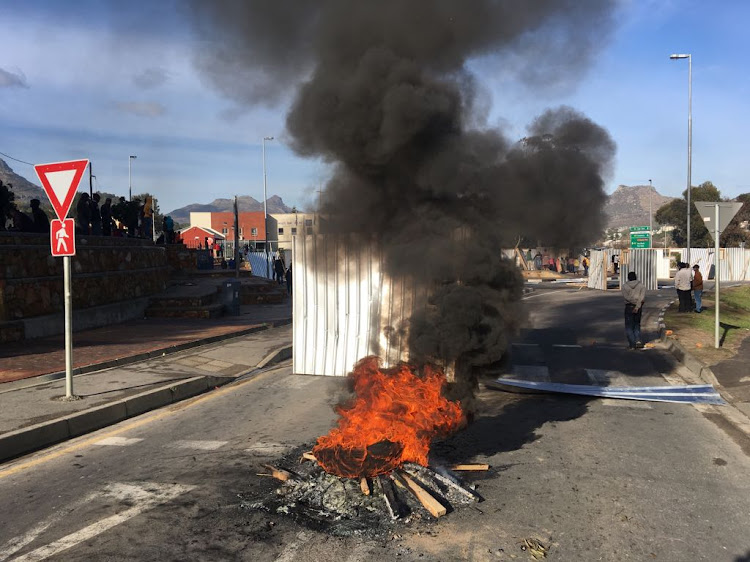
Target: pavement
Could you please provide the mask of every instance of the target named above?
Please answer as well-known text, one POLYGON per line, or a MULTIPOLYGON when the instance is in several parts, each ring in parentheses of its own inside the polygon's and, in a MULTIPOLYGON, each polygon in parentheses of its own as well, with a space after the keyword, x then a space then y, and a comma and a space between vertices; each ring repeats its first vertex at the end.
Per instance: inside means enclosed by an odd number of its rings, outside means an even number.
POLYGON ((290 358, 292 341, 291 304, 288 300, 283 304, 241 306, 240 315, 209 319, 142 319, 102 328, 74 333, 73 357, 74 361, 73 392, 79 399, 66 401, 64 343, 63 336, 36 339, 17 344, 4 345, 0 353, 0 462, 25 454, 205 392, 257 371, 272 363, 290 358))
POLYGON ((662 342, 666 349, 692 373, 694 379, 687 382, 698 382, 713 385, 734 412, 730 412, 729 416, 735 424, 750 436, 750 338, 745 339, 734 356, 718 363, 710 366, 702 362, 676 341, 665 334, 669 326, 665 325, 663 319, 664 313, 669 306, 676 306, 676 298, 662 309, 659 320, 659 325, 662 342))

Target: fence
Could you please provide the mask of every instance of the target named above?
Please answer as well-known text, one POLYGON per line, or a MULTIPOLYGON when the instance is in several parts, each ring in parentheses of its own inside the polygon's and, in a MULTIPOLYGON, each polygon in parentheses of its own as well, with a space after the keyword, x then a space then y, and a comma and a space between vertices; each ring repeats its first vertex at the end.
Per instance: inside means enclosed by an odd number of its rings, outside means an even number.
POLYGON ((663 258, 663 250, 657 249, 634 249, 623 250, 620 255, 620 270, 619 279, 621 288, 626 281, 629 272, 635 272, 639 281, 645 286, 647 290, 654 290, 658 289, 657 275, 657 261, 663 258))
POLYGON ((369 355, 379 355, 387 366, 408 358, 408 321, 414 310, 427 304, 427 291, 404 277, 392 278, 383 271, 383 256, 375 247, 352 244, 352 239, 316 235, 293 238, 293 367, 295 373, 334 376, 345 376, 353 367, 356 361, 369 355))
MULTIPOLYGON (((722 258, 720 262, 720 281, 743 281, 750 280, 750 250, 742 248, 719 248, 722 258)), ((691 248, 689 264, 692 265, 698 264, 705 278, 712 277, 712 269, 714 266, 714 248, 691 248)), ((687 248, 671 250, 680 254, 680 260, 687 262, 687 248)))

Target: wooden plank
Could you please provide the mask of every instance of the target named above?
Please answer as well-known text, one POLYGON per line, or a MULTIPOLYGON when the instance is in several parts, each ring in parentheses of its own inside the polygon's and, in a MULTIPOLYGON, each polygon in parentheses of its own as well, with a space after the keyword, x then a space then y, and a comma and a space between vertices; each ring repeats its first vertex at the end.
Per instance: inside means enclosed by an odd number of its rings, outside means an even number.
POLYGON ((419 474, 425 479, 429 478, 434 479, 460 493, 469 499, 476 501, 481 499, 479 495, 473 490, 465 488, 458 482, 437 472, 430 469, 414 463, 406 463, 405 468, 413 473, 419 474))
POLYGON ((485 471, 489 470, 489 464, 458 464, 452 466, 450 470, 457 471, 485 471))
POLYGON ((286 470, 279 468, 274 467, 271 465, 263 465, 263 467, 271 471, 271 476, 279 480, 283 481, 287 481, 294 478, 294 474, 286 470))
POLYGON ((303 460, 307 460, 315 462, 317 462, 316 458, 311 451, 310 452, 306 452, 302 454, 302 456, 300 460, 301 463, 302 461, 303 460))
POLYGON ((400 508, 395 496, 395 493, 392 482, 381 474, 377 478, 387 509, 392 519, 399 519, 401 515, 400 508))
POLYGON ((433 517, 438 518, 446 514, 448 510, 442 504, 425 489, 412 479, 409 475, 404 472, 400 472, 398 477, 402 478, 410 490, 425 508, 433 517))
POLYGON ((362 492, 365 496, 370 496, 371 492, 370 486, 368 481, 367 478, 361 478, 360 483, 360 488, 362 492))

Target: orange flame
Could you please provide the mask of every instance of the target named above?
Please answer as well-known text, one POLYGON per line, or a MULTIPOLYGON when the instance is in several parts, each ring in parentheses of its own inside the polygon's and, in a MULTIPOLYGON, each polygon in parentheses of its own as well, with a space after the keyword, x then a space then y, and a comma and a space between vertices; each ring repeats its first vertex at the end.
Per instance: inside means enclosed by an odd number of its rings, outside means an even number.
POLYGON ((313 452, 320 465, 329 473, 348 478, 371 477, 389 472, 408 461, 426 465, 430 444, 434 438, 447 435, 459 429, 464 424, 464 416, 459 403, 450 401, 441 395, 446 382, 444 373, 436 368, 426 366, 419 375, 408 365, 403 363, 391 369, 380 369, 378 357, 370 356, 359 361, 349 376, 353 381, 356 396, 352 404, 336 408, 340 416, 337 427, 319 438, 313 452))

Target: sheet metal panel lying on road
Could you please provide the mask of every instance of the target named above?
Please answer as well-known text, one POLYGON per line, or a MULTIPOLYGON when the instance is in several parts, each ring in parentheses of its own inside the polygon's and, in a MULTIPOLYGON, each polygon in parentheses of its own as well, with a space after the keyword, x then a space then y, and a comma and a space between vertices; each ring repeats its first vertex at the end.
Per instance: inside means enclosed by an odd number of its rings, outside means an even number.
POLYGON ((547 382, 528 381, 506 378, 499 378, 487 384, 489 388, 501 390, 512 390, 516 388, 535 391, 573 394, 596 397, 665 402, 722 405, 726 403, 711 385, 660 386, 642 387, 609 387, 590 385, 581 385, 547 382))

